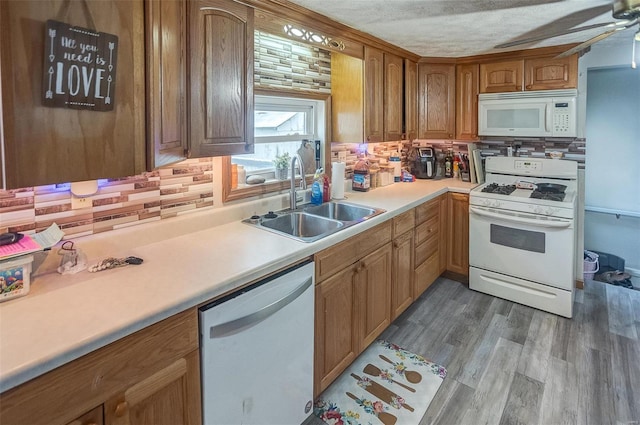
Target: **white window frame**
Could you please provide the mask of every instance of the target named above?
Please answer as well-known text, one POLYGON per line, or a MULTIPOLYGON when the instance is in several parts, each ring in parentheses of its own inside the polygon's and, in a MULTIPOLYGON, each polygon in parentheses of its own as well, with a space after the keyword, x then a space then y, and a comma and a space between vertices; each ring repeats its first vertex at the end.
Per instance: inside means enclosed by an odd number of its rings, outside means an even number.
MULTIPOLYGON (((313 124, 311 128, 315 129, 312 133, 305 135, 298 134, 290 136, 270 136, 254 137, 254 144, 284 142, 302 142, 303 139, 324 141, 321 145, 321 163, 325 166, 330 150, 330 142, 326 139, 329 130, 328 113, 330 105, 330 95, 323 94, 319 95, 292 92, 290 97, 286 92, 254 94, 254 110, 259 110, 274 105, 272 110, 279 110, 288 105, 297 110, 313 106, 313 114, 308 114, 307 120, 312 116, 313 124)), ((269 193, 277 193, 288 189, 289 181, 275 180, 275 167, 252 171, 246 175, 262 175, 266 180, 264 184, 252 185, 230 189, 232 155, 224 159, 223 166, 223 202, 227 202, 255 197, 261 197, 269 193)), ((314 171, 309 169, 307 176, 307 182, 309 182, 314 171)))

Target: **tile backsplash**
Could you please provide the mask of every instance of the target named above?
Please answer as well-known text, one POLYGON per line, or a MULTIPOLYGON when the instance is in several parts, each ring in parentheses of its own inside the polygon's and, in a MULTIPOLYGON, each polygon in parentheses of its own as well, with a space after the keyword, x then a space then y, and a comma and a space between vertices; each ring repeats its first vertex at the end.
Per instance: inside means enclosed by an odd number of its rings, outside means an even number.
POLYGON ((32 233, 45 229, 53 222, 57 223, 69 238, 99 233, 119 228, 173 217, 180 213, 213 206, 213 161, 210 157, 186 161, 136 176, 105 180, 100 180, 98 192, 92 196, 91 207, 73 210, 71 206, 71 195, 68 185, 49 185, 11 190, 0 190, 0 233, 10 231, 32 233))
POLYGON ((414 146, 429 146, 434 147, 438 155, 443 157, 450 148, 455 152, 468 153, 468 143, 474 143, 479 149, 483 158, 489 156, 507 156, 509 146, 512 148, 515 156, 537 158, 548 157, 549 151, 562 151, 564 159, 578 161, 578 168, 584 168, 586 151, 586 139, 536 138, 484 138, 474 142, 449 140, 416 139, 411 141, 407 140, 392 142, 373 143, 368 145, 353 143, 332 143, 331 147, 332 161, 344 160, 346 164, 345 177, 351 179, 358 154, 365 149, 377 156, 388 156, 388 152, 395 151, 399 152, 404 167, 406 168, 409 151, 414 146))

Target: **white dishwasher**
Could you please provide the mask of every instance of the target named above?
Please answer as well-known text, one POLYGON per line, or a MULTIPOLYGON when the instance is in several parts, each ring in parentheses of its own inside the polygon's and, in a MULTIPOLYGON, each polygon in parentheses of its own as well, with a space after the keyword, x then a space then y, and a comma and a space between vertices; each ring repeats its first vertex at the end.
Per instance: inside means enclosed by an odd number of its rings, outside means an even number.
POLYGON ((204 425, 266 424, 281 425, 287 424, 298 425, 310 415, 313 405, 314 311, 314 262, 305 262, 199 308, 203 417, 204 425))

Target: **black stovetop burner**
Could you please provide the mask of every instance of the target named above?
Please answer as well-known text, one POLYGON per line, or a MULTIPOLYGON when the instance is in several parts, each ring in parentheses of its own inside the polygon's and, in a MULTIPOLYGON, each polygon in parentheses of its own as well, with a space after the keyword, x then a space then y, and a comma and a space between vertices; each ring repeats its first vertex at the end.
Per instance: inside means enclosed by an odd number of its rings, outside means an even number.
POLYGON ((531 193, 530 198, 557 201, 563 201, 565 197, 565 192, 561 193, 545 192, 543 191, 535 190, 531 193))
POLYGON ((507 195, 511 194, 516 188, 516 186, 512 184, 510 185, 500 185, 496 183, 491 183, 487 185, 481 190, 483 192, 500 194, 507 195))

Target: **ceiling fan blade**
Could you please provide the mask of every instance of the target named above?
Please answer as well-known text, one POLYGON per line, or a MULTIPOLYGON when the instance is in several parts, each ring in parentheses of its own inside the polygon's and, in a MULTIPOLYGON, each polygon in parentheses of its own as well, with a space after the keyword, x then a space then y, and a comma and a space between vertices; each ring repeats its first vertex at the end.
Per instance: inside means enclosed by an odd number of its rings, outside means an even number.
MULTIPOLYGON (((512 38, 506 43, 498 45, 494 48, 502 48, 515 46, 558 36, 571 33, 570 30, 575 29, 574 32, 591 29, 591 26, 579 27, 578 26, 595 18, 606 13, 610 13, 611 9, 611 4, 606 5, 601 5, 577 11, 568 15, 560 17, 548 23, 520 35, 516 38, 512 38)), ((610 23, 602 23, 602 26, 608 25, 610 23)))
POLYGON ((567 57, 579 52, 594 44, 599 41, 605 39, 619 31, 624 30, 638 23, 638 19, 636 19, 623 26, 611 29, 588 40, 560 54, 555 57, 557 59, 567 57))
POLYGON ((601 23, 583 26, 545 35, 536 36, 517 40, 493 46, 497 49, 506 48, 543 40, 560 36, 593 29, 606 26, 612 26, 617 24, 614 22, 609 22, 605 23, 601 23))

